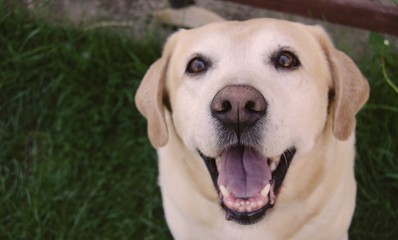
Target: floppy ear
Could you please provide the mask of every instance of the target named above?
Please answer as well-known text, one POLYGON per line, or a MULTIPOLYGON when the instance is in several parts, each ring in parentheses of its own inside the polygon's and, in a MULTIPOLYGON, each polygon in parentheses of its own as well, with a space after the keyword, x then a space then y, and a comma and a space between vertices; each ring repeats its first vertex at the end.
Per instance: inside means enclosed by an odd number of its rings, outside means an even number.
POLYGON ((337 139, 344 140, 348 139, 355 127, 355 116, 368 99, 369 95, 369 87, 368 83, 352 60, 347 55, 335 49, 333 49, 330 58, 335 94, 333 132, 337 139))
POLYGON ((317 28, 319 40, 328 60, 331 71, 333 82, 334 99, 333 132, 336 138, 340 140, 345 140, 349 138, 355 127, 355 116, 360 109, 365 103, 369 96, 369 86, 367 81, 363 76, 353 61, 345 54, 334 47, 326 33, 321 28, 317 28))
POLYGON ((135 95, 135 103, 140 113, 148 120, 147 129, 149 140, 154 147, 162 147, 168 142, 168 133, 164 110, 165 83, 168 63, 174 45, 170 38, 167 42, 161 58, 154 62, 147 71, 135 95))

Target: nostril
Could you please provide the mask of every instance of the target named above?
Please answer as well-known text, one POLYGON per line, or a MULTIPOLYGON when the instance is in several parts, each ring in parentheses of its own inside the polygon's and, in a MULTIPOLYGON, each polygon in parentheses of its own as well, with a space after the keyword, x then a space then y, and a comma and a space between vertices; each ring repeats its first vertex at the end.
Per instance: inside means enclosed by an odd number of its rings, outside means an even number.
POLYGON ((251 111, 257 112, 255 108, 256 106, 255 102, 251 101, 248 101, 245 105, 245 109, 251 111))
POLYGON ((267 105, 265 101, 263 100, 255 101, 257 100, 248 100, 245 105, 244 108, 246 110, 253 113, 261 113, 265 111, 266 109, 266 105, 267 105))
POLYGON ((232 106, 230 101, 226 100, 224 100, 221 105, 221 111, 219 112, 226 112, 230 110, 231 110, 232 106))
POLYGON ((211 111, 216 114, 221 114, 229 112, 232 108, 232 105, 230 101, 226 99, 216 99, 216 100, 212 102, 211 107, 211 111))

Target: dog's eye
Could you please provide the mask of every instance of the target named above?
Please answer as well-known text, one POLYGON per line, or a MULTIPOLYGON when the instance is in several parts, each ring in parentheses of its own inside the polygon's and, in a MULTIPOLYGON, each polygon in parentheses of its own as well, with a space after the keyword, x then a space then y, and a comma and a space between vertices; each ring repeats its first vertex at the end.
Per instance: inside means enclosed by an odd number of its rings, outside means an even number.
POLYGON ((186 72, 192 74, 198 74, 204 72, 208 69, 208 65, 209 65, 207 61, 202 58, 198 57, 197 57, 189 61, 189 62, 186 69, 186 72))
POLYGON ((276 68, 281 68, 291 70, 297 68, 299 65, 300 67, 300 62, 297 57, 294 53, 287 51, 283 50, 276 53, 277 54, 273 57, 273 61, 274 63, 276 68))

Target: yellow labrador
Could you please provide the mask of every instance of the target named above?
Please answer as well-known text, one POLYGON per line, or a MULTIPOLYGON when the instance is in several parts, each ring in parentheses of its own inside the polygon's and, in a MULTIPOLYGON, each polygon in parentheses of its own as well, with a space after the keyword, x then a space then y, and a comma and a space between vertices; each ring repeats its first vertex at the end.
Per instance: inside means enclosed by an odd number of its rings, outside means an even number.
POLYGON ((335 48, 322 28, 273 19, 256 19, 242 22, 218 22, 191 30, 181 30, 171 36, 166 43, 162 57, 153 64, 146 74, 136 94, 136 103, 139 110, 148 120, 148 135, 153 146, 157 148, 160 172, 159 180, 167 222, 175 239, 227 239, 304 239, 346 239, 355 204, 356 188, 354 169, 355 116, 370 94, 368 83, 350 58, 335 48))

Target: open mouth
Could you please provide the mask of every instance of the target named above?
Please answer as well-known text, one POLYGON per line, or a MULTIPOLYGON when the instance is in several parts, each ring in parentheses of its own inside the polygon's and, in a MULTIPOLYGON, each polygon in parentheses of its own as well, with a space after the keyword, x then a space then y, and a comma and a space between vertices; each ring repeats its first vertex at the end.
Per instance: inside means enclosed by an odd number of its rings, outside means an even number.
POLYGON ((261 220, 265 215, 267 210, 273 207, 277 196, 290 164, 296 152, 294 147, 288 149, 278 156, 274 157, 265 157, 252 147, 237 145, 224 149, 220 157, 216 159, 203 155, 199 150, 198 152, 203 159, 207 167, 220 198, 220 204, 226 212, 226 219, 231 220, 243 225, 253 224, 261 220))

